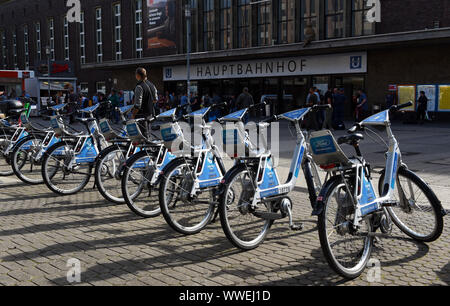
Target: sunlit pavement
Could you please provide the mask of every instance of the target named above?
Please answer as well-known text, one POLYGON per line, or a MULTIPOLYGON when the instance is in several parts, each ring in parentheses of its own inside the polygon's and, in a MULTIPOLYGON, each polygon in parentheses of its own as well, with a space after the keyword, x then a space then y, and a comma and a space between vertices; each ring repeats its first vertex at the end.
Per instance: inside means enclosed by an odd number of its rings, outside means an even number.
MULTIPOLYGON (((311 208, 306 195, 304 180, 301 176, 297 187, 292 196, 296 220, 304 223, 304 230, 300 232, 288 231, 287 220, 276 223, 264 244, 254 251, 241 252, 232 247, 222 232, 219 222, 210 225, 199 235, 187 237, 174 233, 165 223, 162 217, 144 220, 133 215, 126 206, 118 206, 105 202, 93 188, 93 181, 85 191, 75 196, 63 197, 54 195, 44 186, 27 186, 12 178, 0 178, 0 285, 67 285, 68 260, 74 258, 81 262, 81 285, 335 285, 450 285, 450 229, 447 216, 444 233, 440 240, 431 244, 417 243, 395 229, 392 238, 383 239, 376 246, 373 257, 381 263, 381 280, 369 283, 367 270, 358 280, 346 281, 339 277, 328 267, 321 250, 316 225, 316 218, 311 217, 311 208)), ((450 210, 450 125, 430 125, 420 126, 394 124, 394 131, 404 155, 404 162, 430 184, 446 208, 450 210)), ((283 125, 280 145, 282 149, 279 170, 281 179, 286 177, 295 140, 283 125)), ((383 165, 385 149, 369 140, 360 144, 366 157, 375 168, 383 165)))

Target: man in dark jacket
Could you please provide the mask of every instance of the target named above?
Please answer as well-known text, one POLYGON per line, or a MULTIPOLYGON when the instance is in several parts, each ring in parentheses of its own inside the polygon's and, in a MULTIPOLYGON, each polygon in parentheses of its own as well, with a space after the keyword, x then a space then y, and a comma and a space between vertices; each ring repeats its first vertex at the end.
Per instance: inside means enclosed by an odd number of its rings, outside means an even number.
POLYGON ((429 99, 426 97, 426 93, 424 91, 420 91, 420 96, 418 100, 417 119, 418 123, 420 124, 424 124, 426 118, 426 114, 428 107, 428 103, 429 99))
POLYGON ((249 108, 249 107, 254 105, 254 101, 253 96, 249 93, 249 89, 247 87, 243 89, 243 93, 239 96, 236 102, 236 104, 239 110, 240 109, 249 108))
MULTIPOLYGON (((146 69, 142 68, 138 68, 136 71, 136 78, 138 83, 135 89, 134 98, 134 104, 133 117, 134 119, 141 118, 155 117, 155 111, 154 106, 157 101, 157 92, 156 88, 147 78, 147 73, 146 69)), ((147 132, 148 127, 146 123, 142 123, 140 126, 143 133, 147 132)))
POLYGON ((147 73, 146 69, 142 68, 138 68, 136 71, 136 78, 138 83, 135 89, 134 96, 134 103, 133 118, 146 118, 155 115, 154 105, 157 101, 157 91, 155 87, 147 78, 147 73))

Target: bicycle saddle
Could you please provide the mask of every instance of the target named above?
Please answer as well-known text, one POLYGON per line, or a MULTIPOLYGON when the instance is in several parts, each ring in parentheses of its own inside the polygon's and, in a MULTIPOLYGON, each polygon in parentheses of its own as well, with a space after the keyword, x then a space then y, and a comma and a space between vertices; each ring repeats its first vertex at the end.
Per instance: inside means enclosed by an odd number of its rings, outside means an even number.
POLYGON ((80 110, 79 112, 81 113, 85 113, 89 114, 93 113, 98 109, 100 105, 98 104, 95 105, 87 108, 85 108, 80 110))
POLYGON ((338 142, 339 145, 344 144, 353 145, 358 143, 362 140, 364 140, 364 135, 359 133, 355 133, 357 134, 353 134, 348 136, 339 137, 338 142))
POLYGON ((84 124, 87 123, 96 121, 96 119, 94 118, 76 118, 76 122, 77 121, 84 124))

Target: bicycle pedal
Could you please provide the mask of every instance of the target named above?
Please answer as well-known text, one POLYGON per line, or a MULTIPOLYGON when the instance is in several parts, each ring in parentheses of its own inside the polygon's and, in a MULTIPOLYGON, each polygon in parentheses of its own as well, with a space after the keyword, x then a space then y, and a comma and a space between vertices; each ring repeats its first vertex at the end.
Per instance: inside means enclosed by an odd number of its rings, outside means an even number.
POLYGON ((302 231, 304 227, 303 224, 297 224, 299 225, 294 225, 290 226, 291 230, 294 231, 302 231))
POLYGON ((286 217, 281 214, 274 213, 262 212, 255 212, 252 214, 257 217, 266 220, 278 220, 283 219, 286 217))
POLYGON ((382 205, 380 206, 385 207, 393 207, 397 205, 397 202, 393 201, 394 202, 388 202, 382 203, 382 205))

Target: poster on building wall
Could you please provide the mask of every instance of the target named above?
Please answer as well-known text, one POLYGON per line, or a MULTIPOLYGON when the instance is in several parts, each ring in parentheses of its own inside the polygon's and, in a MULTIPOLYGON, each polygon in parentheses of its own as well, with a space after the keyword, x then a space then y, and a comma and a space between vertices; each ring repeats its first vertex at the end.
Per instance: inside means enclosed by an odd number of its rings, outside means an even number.
POLYGON ((404 109, 406 111, 415 111, 416 107, 416 86, 412 85, 402 85, 398 86, 398 94, 399 104, 403 104, 408 102, 411 101, 415 104, 414 105, 408 108, 404 109))
POLYGON ((439 88, 439 111, 441 111, 450 112, 450 85, 440 85, 439 88))
POLYGON ((421 96, 420 95, 420 92, 424 91, 426 96, 428 99, 428 111, 431 112, 435 112, 436 110, 437 93, 437 89, 436 85, 418 85, 417 88, 417 97, 421 96))
POLYGON ((153 50, 176 49, 176 42, 175 27, 176 23, 175 18, 176 9, 175 8, 175 0, 147 0, 147 10, 148 8, 146 33, 147 45, 147 49, 153 50))

